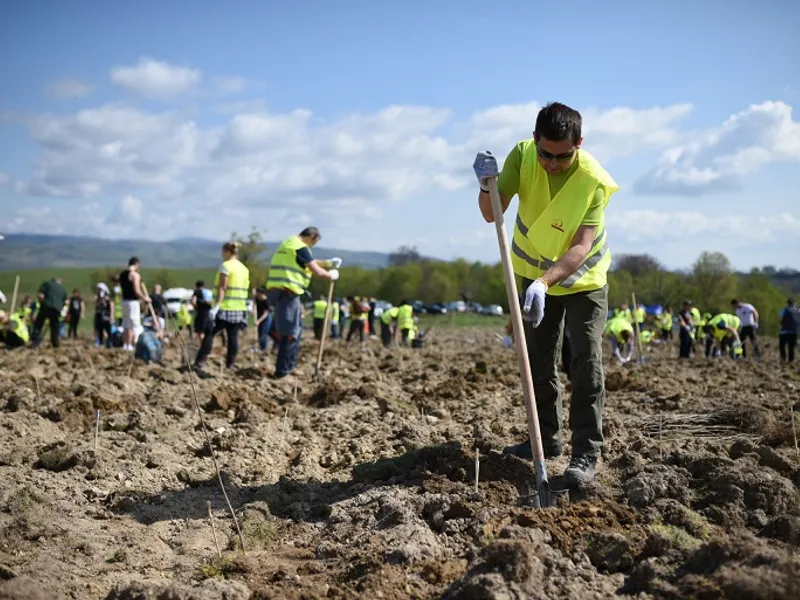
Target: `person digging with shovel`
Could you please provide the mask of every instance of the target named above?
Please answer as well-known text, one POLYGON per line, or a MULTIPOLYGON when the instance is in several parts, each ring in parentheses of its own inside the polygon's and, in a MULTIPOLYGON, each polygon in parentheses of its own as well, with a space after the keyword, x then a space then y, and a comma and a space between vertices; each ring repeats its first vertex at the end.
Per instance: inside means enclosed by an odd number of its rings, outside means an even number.
MULTIPOLYGON (((582 119, 579 112, 561 103, 550 103, 538 113, 533 138, 520 141, 507 156, 501 174, 495 157, 488 151, 477 155, 473 167, 480 184, 479 207, 486 222, 494 222, 490 184, 499 190, 500 208, 504 213, 514 195, 519 195, 519 205, 510 252, 514 275, 521 280, 523 324, 545 459, 562 455, 560 428, 562 408, 557 366, 558 346, 565 320, 570 331, 572 352, 570 375, 573 389, 570 422, 572 430, 572 457, 564 475, 565 485, 579 487, 592 481, 603 445, 602 414, 605 394, 602 355, 603 334, 608 304, 607 272, 612 259, 606 243, 604 211, 612 194, 619 190, 615 181, 589 153, 582 149, 582 119)), ((506 448, 504 452, 531 459, 533 454, 530 439, 506 448)))

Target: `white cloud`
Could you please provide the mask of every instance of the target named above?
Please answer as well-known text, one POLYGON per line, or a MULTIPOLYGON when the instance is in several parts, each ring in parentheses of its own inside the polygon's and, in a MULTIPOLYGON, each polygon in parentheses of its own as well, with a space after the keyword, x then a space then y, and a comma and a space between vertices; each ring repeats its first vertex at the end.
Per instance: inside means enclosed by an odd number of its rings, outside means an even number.
POLYGON ((800 239, 800 216, 785 212, 777 214, 757 216, 724 214, 720 215, 686 211, 678 212, 665 212, 650 210, 633 210, 609 215, 607 222, 614 237, 619 237, 629 242, 651 242, 691 240, 704 237, 712 238, 717 242, 726 238, 730 238, 743 242, 773 242, 779 239, 800 239))
POLYGON ((51 95, 58 99, 75 99, 84 97, 90 94, 95 89, 92 85, 77 79, 65 78, 54 81, 48 85, 48 90, 51 95))
POLYGON ((135 94, 149 98, 163 100, 172 98, 188 91, 200 83, 202 76, 201 70, 172 65, 165 62, 143 57, 136 66, 119 66, 111 69, 111 80, 116 84, 135 94))
POLYGON ((637 191, 645 193, 664 193, 690 195, 741 188, 743 178, 770 163, 779 162, 800 162, 800 123, 792 119, 792 107, 782 102, 764 102, 732 116, 720 127, 711 131, 689 143, 666 150, 655 168, 638 180, 635 186, 637 191))
POLYGON ((214 89, 221 94, 235 94, 240 93, 246 90, 248 86, 248 82, 245 78, 238 76, 231 76, 229 77, 221 77, 215 78, 212 82, 214 89))

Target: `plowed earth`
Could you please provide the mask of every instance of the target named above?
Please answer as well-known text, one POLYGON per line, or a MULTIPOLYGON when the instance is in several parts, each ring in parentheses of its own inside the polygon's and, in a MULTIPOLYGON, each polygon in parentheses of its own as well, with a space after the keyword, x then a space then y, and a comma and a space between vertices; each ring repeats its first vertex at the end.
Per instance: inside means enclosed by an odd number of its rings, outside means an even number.
MULTIPOLYGON (((179 371, 180 355, 175 340, 166 350, 165 367, 131 363, 126 354, 80 345, 0 353, 0 599, 93 598, 136 600, 311 598, 588 599, 611 598, 800 599, 800 464, 796 457, 790 409, 800 401, 800 371, 779 366, 769 342, 764 362, 694 359, 679 364, 675 347, 650 347, 646 365, 606 366, 605 454, 594 486, 575 494, 560 508, 538 510, 528 504, 534 480, 531 463, 498 452, 526 435, 525 414, 514 356, 487 330, 437 331, 424 350, 385 350, 372 340, 366 352, 329 344, 320 381, 312 381, 316 342, 304 339, 297 378, 272 381, 273 359, 242 348, 238 371, 223 373, 215 367, 195 387, 225 486, 240 524, 247 554, 243 555, 192 400, 189 374, 179 371), (94 451, 94 410, 100 410, 98 446, 94 451), (217 558, 208 502, 223 557, 217 558), (480 458, 478 489, 474 483, 477 450, 480 458)), ((563 457, 547 463, 556 486, 567 461, 563 457)), ((563 375, 565 405, 569 406, 569 384, 563 375)))

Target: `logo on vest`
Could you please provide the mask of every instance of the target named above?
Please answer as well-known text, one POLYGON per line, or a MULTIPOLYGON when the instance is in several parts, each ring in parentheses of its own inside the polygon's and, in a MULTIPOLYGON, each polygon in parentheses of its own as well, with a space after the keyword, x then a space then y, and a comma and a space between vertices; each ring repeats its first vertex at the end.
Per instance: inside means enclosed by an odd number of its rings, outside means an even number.
POLYGON ((563 233, 564 233, 563 225, 563 221, 559 219, 556 219, 552 222, 551 227, 563 233))

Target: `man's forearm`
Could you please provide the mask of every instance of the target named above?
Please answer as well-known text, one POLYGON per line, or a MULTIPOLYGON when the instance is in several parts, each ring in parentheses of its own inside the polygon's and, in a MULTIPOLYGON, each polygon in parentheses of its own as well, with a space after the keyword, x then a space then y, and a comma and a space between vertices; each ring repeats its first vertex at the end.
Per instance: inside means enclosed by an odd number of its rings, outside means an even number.
MULTIPOLYGON (((479 208, 483 217, 487 223, 492 223, 495 221, 493 212, 491 198, 489 192, 479 191, 479 208)), ((504 214, 512 200, 501 195, 500 197, 502 210, 504 214)))
POLYGON ((542 275, 541 279, 550 287, 556 285, 576 272, 586 259, 589 249, 580 244, 569 248, 565 254, 542 275))

